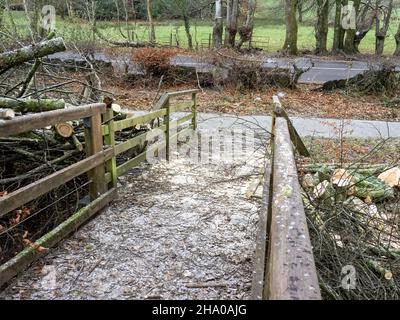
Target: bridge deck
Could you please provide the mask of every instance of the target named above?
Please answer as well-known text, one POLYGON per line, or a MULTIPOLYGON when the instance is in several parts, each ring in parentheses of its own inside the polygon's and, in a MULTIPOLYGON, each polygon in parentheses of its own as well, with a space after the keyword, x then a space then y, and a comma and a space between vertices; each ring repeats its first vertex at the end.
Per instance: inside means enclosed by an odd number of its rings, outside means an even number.
POLYGON ((18 278, 13 280, 0 296, 7 299, 202 299, 243 299, 250 298, 257 225, 261 199, 246 197, 246 193, 259 177, 264 165, 264 147, 254 154, 244 154, 239 158, 208 164, 189 164, 182 159, 134 169, 120 180, 119 197, 103 212, 33 265, 18 278))

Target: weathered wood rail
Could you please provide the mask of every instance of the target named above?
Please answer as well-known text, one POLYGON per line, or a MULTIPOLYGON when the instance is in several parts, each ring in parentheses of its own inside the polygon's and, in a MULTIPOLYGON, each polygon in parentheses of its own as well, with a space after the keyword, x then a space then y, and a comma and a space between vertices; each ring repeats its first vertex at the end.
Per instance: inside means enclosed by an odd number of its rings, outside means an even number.
MULTIPOLYGON (((83 174, 88 174, 89 182, 89 191, 91 202, 47 234, 35 241, 35 245, 47 248, 51 248, 117 197, 117 178, 146 160, 147 152, 159 151, 165 149, 166 158, 169 159, 171 141, 175 140, 189 131, 196 129, 196 95, 199 89, 168 93, 162 96, 158 105, 160 109, 144 115, 129 118, 119 121, 114 121, 114 115, 111 106, 101 103, 23 116, 6 121, 0 121, 0 137, 7 137, 73 120, 83 119, 85 130, 85 144, 86 158, 0 198, 0 218, 38 197, 83 174), (131 128, 137 125, 151 122, 160 117, 164 119, 163 124, 120 144, 115 144, 115 133, 122 130, 131 128), (143 146, 145 142, 150 142, 145 151, 133 158, 117 166, 116 156, 139 145, 143 146), (171 113, 190 109, 190 114, 171 122, 171 113), (177 104, 171 103, 171 97, 192 96, 189 102, 177 104), (155 133, 159 135, 161 131, 164 137, 155 143, 151 143, 155 133), (191 124, 182 129, 183 125, 188 122, 191 124)), ((0 287, 45 253, 29 246, 0 267, 0 287)))
POLYGON ((252 295, 254 299, 287 300, 310 300, 321 299, 319 284, 302 200, 294 155, 293 146, 297 149, 300 154, 307 156, 308 152, 281 105, 278 98, 274 96, 274 115, 272 123, 272 131, 271 144, 272 158, 270 163, 266 165, 264 182, 263 205, 260 215, 260 219, 256 251, 255 266, 253 278, 252 295))

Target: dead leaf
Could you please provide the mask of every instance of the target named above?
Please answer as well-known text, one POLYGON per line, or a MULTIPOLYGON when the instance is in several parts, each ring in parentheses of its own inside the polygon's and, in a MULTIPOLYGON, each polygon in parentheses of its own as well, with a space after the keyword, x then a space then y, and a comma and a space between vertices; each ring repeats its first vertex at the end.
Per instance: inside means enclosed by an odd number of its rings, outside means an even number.
POLYGON ((383 181, 391 187, 400 186, 400 170, 398 167, 394 167, 382 173, 377 178, 383 181))

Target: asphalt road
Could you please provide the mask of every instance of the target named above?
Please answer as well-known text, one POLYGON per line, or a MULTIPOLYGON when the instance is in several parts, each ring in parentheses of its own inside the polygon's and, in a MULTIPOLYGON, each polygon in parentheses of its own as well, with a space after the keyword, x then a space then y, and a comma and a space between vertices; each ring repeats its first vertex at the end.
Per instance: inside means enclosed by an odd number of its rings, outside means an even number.
MULTIPOLYGON (((293 63, 298 67, 307 71, 300 76, 299 83, 314 84, 322 84, 328 81, 345 79, 353 77, 369 69, 376 68, 380 68, 379 64, 370 64, 366 62, 358 61, 345 61, 323 60, 307 58, 290 59, 280 58, 270 58, 266 57, 264 62, 261 64, 263 68, 269 69, 278 67, 283 68, 293 69, 293 63)), ((177 55, 171 59, 171 64, 177 66, 193 68, 200 72, 210 72, 216 67, 201 58, 181 55, 177 55)), ((111 63, 116 72, 123 72, 126 70, 133 73, 140 73, 140 68, 130 61, 129 57, 122 55, 116 59, 112 59, 101 53, 95 53, 95 59, 101 62, 111 63)), ((51 55, 48 58, 71 63, 84 63, 84 59, 74 52, 70 51, 51 55)), ((396 69, 400 72, 400 64, 396 69)))

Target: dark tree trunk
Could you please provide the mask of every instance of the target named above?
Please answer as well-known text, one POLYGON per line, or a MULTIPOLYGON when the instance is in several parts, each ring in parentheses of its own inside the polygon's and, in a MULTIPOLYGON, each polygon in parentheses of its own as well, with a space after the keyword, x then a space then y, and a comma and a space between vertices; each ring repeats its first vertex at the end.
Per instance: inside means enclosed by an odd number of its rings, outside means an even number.
POLYGON ((227 15, 225 31, 225 38, 224 43, 226 47, 234 47, 235 45, 235 40, 237 32, 237 28, 238 8, 238 0, 227 0, 227 15))
POLYGON ((188 46, 191 51, 193 49, 193 45, 192 36, 190 32, 190 23, 188 15, 184 12, 182 14, 183 18, 185 31, 187 38, 188 42, 188 46))
POLYGON ((285 42, 283 48, 283 52, 292 55, 297 55, 298 53, 297 42, 298 28, 296 14, 297 0, 285 0, 285 11, 286 31, 286 35, 285 42))
MULTIPOLYGON (((358 52, 357 47, 355 43, 356 29, 351 28, 346 30, 346 33, 344 45, 344 51, 349 54, 354 54, 358 52)), ((354 10, 357 18, 357 15, 359 8, 361 0, 354 0, 354 10)))
POLYGON ((396 56, 400 56, 400 24, 399 24, 397 32, 395 36, 396 46, 396 48, 394 54, 396 56))
POLYGON ((213 30, 213 48, 218 49, 222 47, 222 36, 223 32, 222 11, 222 0, 216 0, 215 3, 215 14, 213 30))
POLYGON ((383 25, 384 26, 380 27, 380 23, 379 16, 377 18, 376 39, 376 48, 375 53, 378 55, 382 55, 384 50, 384 46, 387 33, 389 27, 393 9, 393 0, 390 0, 387 9, 385 10, 384 17, 383 25))
POLYGON ((344 31, 341 25, 341 16, 342 4, 343 4, 342 0, 336 0, 335 3, 336 8, 335 9, 335 23, 334 28, 333 45, 332 50, 335 52, 343 49, 343 41, 344 31))
POLYGON ((316 54, 326 54, 327 50, 328 23, 329 15, 329 0, 317 0, 317 20, 315 29, 316 45, 316 54))

